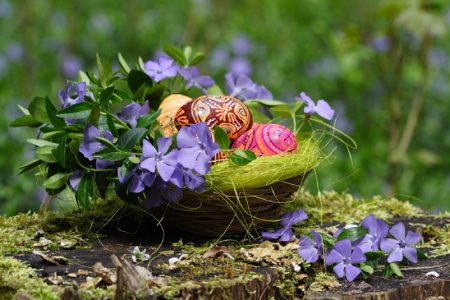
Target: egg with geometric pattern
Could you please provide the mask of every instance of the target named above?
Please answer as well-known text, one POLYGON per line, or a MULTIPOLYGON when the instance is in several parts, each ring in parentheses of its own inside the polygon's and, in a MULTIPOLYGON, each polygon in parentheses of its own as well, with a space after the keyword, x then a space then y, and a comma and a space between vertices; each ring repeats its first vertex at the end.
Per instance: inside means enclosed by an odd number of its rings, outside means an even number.
POLYGON ((285 126, 278 124, 264 124, 254 123, 251 129, 244 133, 233 143, 232 148, 237 149, 253 151, 257 157, 266 156, 272 156, 284 153, 293 153, 297 148, 297 142, 293 133, 285 126))
POLYGON ((251 113, 244 103, 234 97, 223 95, 206 95, 194 99, 191 101, 184 104, 176 113, 174 119, 175 124, 178 128, 183 126, 205 122, 212 133, 217 125, 226 132, 232 142, 234 142, 241 134, 250 129, 253 123, 251 113))

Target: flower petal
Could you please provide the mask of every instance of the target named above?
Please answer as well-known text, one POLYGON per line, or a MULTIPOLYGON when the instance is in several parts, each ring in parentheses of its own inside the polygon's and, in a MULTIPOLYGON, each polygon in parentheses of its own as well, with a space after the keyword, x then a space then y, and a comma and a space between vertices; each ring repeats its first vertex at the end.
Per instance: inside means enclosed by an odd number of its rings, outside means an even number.
POLYGON ((403 254, 410 262, 414 263, 417 263, 418 261, 417 249, 413 248, 406 248, 403 250, 403 254))
POLYGON ((330 120, 332 119, 334 115, 334 111, 326 101, 322 100, 318 100, 317 104, 315 108, 316 113, 322 117, 328 120, 330 120))
POLYGON ((346 267, 346 279, 351 282, 361 273, 361 269, 358 268, 350 264, 349 263, 346 267))
POLYGON ((335 273, 338 278, 342 278, 344 275, 344 271, 346 267, 346 265, 342 263, 337 264, 333 269, 334 274, 335 273))
POLYGON ((399 247, 392 251, 392 252, 389 256, 387 260, 388 263, 397 262, 402 261, 403 257, 403 249, 399 247))
POLYGON ((413 231, 408 231, 408 233, 405 239, 406 243, 406 246, 411 246, 416 244, 420 242, 422 238, 422 235, 417 233, 411 232, 413 231))
POLYGON ((401 222, 399 222, 399 223, 393 226, 390 230, 390 234, 398 240, 400 241, 401 240, 405 239, 405 228, 403 223, 401 222))

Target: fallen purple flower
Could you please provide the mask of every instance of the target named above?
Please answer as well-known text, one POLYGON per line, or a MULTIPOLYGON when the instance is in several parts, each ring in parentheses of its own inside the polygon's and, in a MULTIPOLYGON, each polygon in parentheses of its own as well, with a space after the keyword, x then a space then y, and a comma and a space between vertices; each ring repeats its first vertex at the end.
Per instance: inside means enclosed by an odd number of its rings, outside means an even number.
POLYGON ((355 247, 352 253, 352 247, 351 243, 349 239, 345 239, 335 243, 333 249, 326 254, 325 261, 326 265, 331 265, 337 263, 333 269, 333 271, 339 279, 345 275, 347 280, 351 282, 361 273, 361 269, 357 267, 353 266, 353 264, 361 263, 366 261, 366 257, 362 251, 359 247, 355 247))
POLYGON ((405 229, 404 224, 401 222, 392 227, 389 232, 395 239, 390 238, 386 238, 381 241, 380 246, 381 250, 386 254, 390 253, 387 262, 389 263, 402 261, 403 255, 410 261, 414 263, 418 262, 417 250, 411 247, 420 242, 422 236, 409 230, 405 238, 405 229))
POLYGON ((307 219, 308 217, 304 210, 300 210, 298 211, 294 211, 281 215, 280 225, 284 226, 284 228, 277 230, 273 232, 262 232, 262 240, 274 240, 278 239, 282 242, 286 242, 290 241, 294 234, 291 228, 294 225, 299 222, 307 219))
POLYGON ((299 255, 308 263, 316 262, 323 254, 323 243, 321 235, 315 231, 311 231, 311 235, 313 236, 314 240, 313 240, 307 236, 301 236, 298 244, 299 244, 300 248, 298 250, 299 255))

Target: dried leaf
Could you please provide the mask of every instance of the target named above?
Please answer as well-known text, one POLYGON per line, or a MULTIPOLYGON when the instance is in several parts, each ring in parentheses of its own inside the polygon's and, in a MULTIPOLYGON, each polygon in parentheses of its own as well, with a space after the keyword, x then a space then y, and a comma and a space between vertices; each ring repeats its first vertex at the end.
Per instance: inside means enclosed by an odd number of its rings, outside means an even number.
POLYGON ((116 279, 116 274, 109 269, 103 266, 101 262, 97 262, 93 267, 94 276, 100 276, 102 279, 103 280, 109 284, 113 284, 116 283, 117 277, 116 279))
POLYGON ((219 254, 225 253, 229 253, 231 251, 225 246, 213 246, 208 252, 204 253, 202 258, 204 259, 208 258, 215 257, 219 254))

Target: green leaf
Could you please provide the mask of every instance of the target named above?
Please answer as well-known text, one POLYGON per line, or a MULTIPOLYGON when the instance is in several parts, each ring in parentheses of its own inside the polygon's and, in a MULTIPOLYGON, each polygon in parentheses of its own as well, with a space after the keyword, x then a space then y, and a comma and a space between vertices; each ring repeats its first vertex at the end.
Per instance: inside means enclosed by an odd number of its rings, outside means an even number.
POLYGON ((81 179, 76 193, 79 206, 84 210, 87 210, 94 197, 94 193, 95 187, 94 179, 91 173, 86 173, 81 179))
POLYGON ((214 130, 214 138, 215 142, 219 145, 220 149, 225 150, 229 150, 230 148, 230 141, 229 137, 225 131, 221 128, 218 126, 216 126, 214 130))
POLYGON ((28 107, 28 110, 33 118, 37 121, 43 123, 47 124, 51 124, 51 122, 47 114, 46 108, 45 99, 41 97, 35 97, 32 101, 28 107))
POLYGON ((401 277, 403 277, 403 275, 398 265, 399 264, 394 263, 390 263, 390 267, 393 273, 398 276, 401 277))
POLYGON ((152 80, 145 72, 137 70, 131 70, 127 78, 128 84, 130 88, 134 95, 143 85, 145 85, 151 87, 153 86, 153 82, 152 80))
POLYGON ((417 251, 417 255, 419 259, 424 259, 428 258, 428 255, 427 254, 420 251, 421 250, 416 249, 417 251))
POLYGON ((332 248, 334 245, 335 241, 332 236, 329 235, 324 233, 319 232, 320 236, 321 236, 325 247, 328 248, 332 248))
POLYGON ((30 115, 29 111, 24 107, 21 105, 19 104, 17 105, 20 110, 25 114, 23 115, 30 115))
POLYGON ((43 184, 43 186, 47 189, 57 189, 65 185, 71 174, 63 173, 57 173, 46 180, 43 184))
POLYGON ((139 164, 140 162, 140 158, 138 157, 129 156, 129 158, 128 158, 131 163, 135 164, 139 164))
POLYGON ((88 122, 94 126, 94 127, 98 127, 99 120, 100 116, 100 107, 96 104, 94 104, 91 110, 91 112, 88 117, 88 122))
POLYGON ((36 120, 30 115, 24 115, 12 121, 9 125, 11 127, 22 127, 26 126, 31 127, 38 127, 42 125, 42 122, 39 122, 36 120))
POLYGON ((251 162, 256 159, 256 154, 249 150, 245 150, 237 149, 230 156, 230 160, 235 164, 239 166, 242 166, 247 164, 251 162))
POLYGON ((385 253, 381 251, 377 251, 379 252, 366 252, 364 253, 368 262, 369 261, 377 260, 382 257, 385 256, 385 253))
POLYGON ((67 135, 65 135, 61 140, 57 148, 56 148, 51 151, 54 156, 62 167, 65 168, 66 168, 66 149, 67 135))
POLYGON ((391 268, 390 264, 386 262, 385 265, 385 267, 383 275, 384 278, 388 278, 392 277, 392 276, 394 273, 392 269, 391 268))
POLYGON ((120 176, 123 178, 134 169, 136 164, 131 161, 131 157, 132 159, 131 155, 128 160, 124 161, 124 162, 121 168, 120 172, 120 176))
POLYGON ((90 84, 90 80, 87 74, 84 72, 80 70, 78 73, 78 82, 85 82, 88 87, 90 84))
POLYGON ((37 148, 35 152, 38 158, 40 158, 42 161, 50 163, 54 163, 58 161, 57 160, 55 156, 53 155, 52 151, 54 148, 55 147, 46 146, 42 146, 44 147, 37 148))
POLYGON ((113 73, 112 70, 112 68, 111 57, 108 57, 108 58, 103 66, 104 75, 105 79, 105 84, 110 81, 111 78, 113 73))
POLYGON ((295 115, 299 109, 303 106, 303 102, 297 100, 295 103, 293 112, 294 112, 295 115))
POLYGON ((92 105, 91 103, 87 102, 82 102, 75 104, 68 107, 59 111, 56 115, 65 119, 69 118, 70 119, 83 119, 88 118, 91 113, 92 105))
POLYGON ((118 132, 114 123, 112 116, 108 114, 106 117, 107 119, 107 123, 109 131, 110 131, 114 138, 118 138, 119 136, 118 132))
POLYGON ((192 54, 192 48, 190 46, 186 46, 185 48, 184 46, 183 53, 185 58, 188 63, 192 54))
POLYGON ((345 229, 341 232, 337 238, 337 241, 342 241, 340 240, 348 239, 352 242, 357 240, 365 236, 366 233, 368 233, 368 230, 360 227, 352 227, 354 228, 349 228, 345 229))
POLYGON ((51 100, 47 97, 45 97, 46 112, 47 112, 48 117, 55 128, 61 128, 67 125, 64 119, 56 116, 58 110, 51 100))
POLYGON ((126 132, 119 137, 116 144, 118 146, 120 146, 130 151, 147 133, 147 129, 143 128, 135 128, 126 132))
POLYGON ((116 195, 122 200, 133 205, 137 205, 139 203, 138 194, 132 193, 128 191, 128 184, 129 186, 130 182, 127 184, 122 184, 117 180, 115 180, 114 184, 116 195))
POLYGON ((115 89, 114 85, 103 90, 100 94, 100 107, 104 109, 109 110, 110 106, 111 106, 110 101, 114 93, 115 89))
POLYGON ((281 105, 277 106, 273 106, 268 109, 276 115, 283 118, 288 119, 292 118, 292 109, 290 108, 286 105, 281 105))
POLYGON ((101 150, 94 153, 93 152, 93 157, 96 158, 106 161, 111 162, 115 162, 123 160, 128 157, 129 157, 130 153, 128 152, 119 152, 115 149, 109 148, 105 148, 101 150))
POLYGON ((212 87, 207 89, 209 95, 219 95, 223 94, 223 92, 219 85, 215 84, 212 87))
POLYGON ((364 263, 361 263, 359 268, 363 271, 369 274, 373 274, 374 270, 372 267, 364 263))
POLYGON ((99 56, 97 52, 96 55, 96 57, 98 72, 100 82, 102 87, 105 88, 106 88, 106 82, 104 69, 99 56))
POLYGON ((189 62, 189 66, 193 66, 204 60, 206 58, 205 54, 198 52, 191 58, 189 62))
POLYGON ((251 107, 258 107, 262 106, 266 107, 281 106, 285 106, 286 104, 285 102, 276 100, 265 100, 253 99, 249 99, 251 100, 247 100, 244 102, 246 106, 251 107))
POLYGON ((266 124, 267 124, 271 122, 271 119, 266 115, 262 113, 255 108, 249 108, 250 112, 252 117, 253 123, 266 124))
POLYGON ((62 130, 59 130, 55 131, 50 131, 44 134, 42 137, 43 140, 49 140, 60 137, 61 136, 65 134, 66 134, 66 132, 62 130))
POLYGON ((164 45, 163 50, 168 56, 175 60, 175 62, 182 66, 187 66, 187 62, 185 57, 183 53, 180 49, 170 45, 164 45))
POLYGON ((136 127, 139 128, 146 128, 148 129, 157 119, 160 115, 162 111, 162 109, 159 109, 154 113, 150 115, 150 114, 145 115, 139 118, 136 127))
POLYGON ((94 137, 94 139, 95 139, 101 143, 102 144, 108 147, 115 148, 116 148, 116 144, 115 146, 114 143, 103 137, 94 137))
POLYGON ((72 140, 69 145, 70 152, 74 155, 77 155, 78 152, 80 147, 80 142, 77 140, 72 140))
POLYGON ((19 175, 30 170, 43 163, 44 162, 40 159, 35 159, 19 167, 18 169, 21 170, 19 174, 19 175))
POLYGON ((120 52, 118 55, 119 65, 120 63, 120 65, 126 73, 126 74, 130 73, 131 70, 129 66, 125 60, 122 56, 120 52))

